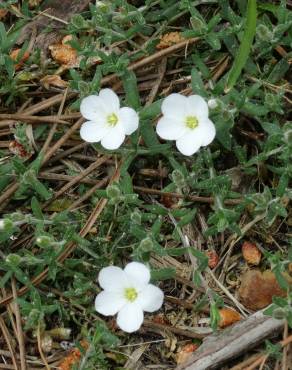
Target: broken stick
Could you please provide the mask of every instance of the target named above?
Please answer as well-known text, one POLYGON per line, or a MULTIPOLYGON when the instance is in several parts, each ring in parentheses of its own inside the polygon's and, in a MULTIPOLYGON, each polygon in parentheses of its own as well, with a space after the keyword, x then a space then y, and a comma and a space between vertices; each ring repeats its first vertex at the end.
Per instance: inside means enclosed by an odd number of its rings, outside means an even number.
POLYGON ((284 320, 277 320, 271 317, 263 315, 263 311, 258 311, 246 319, 239 322, 229 328, 208 337, 204 339, 203 344, 194 353, 187 362, 177 367, 176 370, 201 370, 216 369, 220 368, 223 363, 239 355, 258 344, 263 340, 276 334, 284 327, 284 320))

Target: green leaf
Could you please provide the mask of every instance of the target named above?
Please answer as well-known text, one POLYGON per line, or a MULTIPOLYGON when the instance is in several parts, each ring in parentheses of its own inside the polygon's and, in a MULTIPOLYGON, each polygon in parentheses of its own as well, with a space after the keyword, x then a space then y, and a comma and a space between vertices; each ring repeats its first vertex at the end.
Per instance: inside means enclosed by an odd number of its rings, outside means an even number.
POLYGON ((207 96, 205 89, 204 84, 199 73, 198 73, 197 69, 193 67, 191 71, 191 79, 192 91, 196 94, 198 94, 205 97, 207 96))
POLYGON ((212 303, 210 306, 210 318, 211 320, 210 325, 214 331, 215 330, 216 330, 218 326, 219 320, 220 322, 220 314, 218 309, 215 303, 212 303))
POLYGON ((247 9, 247 15, 244 33, 239 49, 228 77, 226 86, 225 90, 226 94, 234 86, 240 75, 242 70, 246 63, 249 55, 256 30, 256 23, 257 15, 256 6, 257 8, 256 0, 248 0, 247 9))
POLYGON ((155 281, 171 279, 175 277, 176 272, 175 268, 168 267, 170 268, 163 268, 155 270, 151 270, 151 280, 155 281))
POLYGON ((161 105, 163 101, 163 99, 156 101, 150 105, 142 109, 139 114, 140 120, 149 120, 153 119, 160 114, 161 110, 161 105))
POLYGON ((190 210, 186 215, 182 217, 180 221, 179 221, 177 225, 178 227, 182 227, 189 224, 194 218, 196 214, 197 211, 195 207, 194 209, 190 210))
POLYGON ((140 100, 139 93, 137 85, 137 81, 135 73, 132 71, 127 70, 122 77, 123 84, 126 95, 126 104, 127 106, 131 106, 132 108, 137 110, 140 106, 140 100))
POLYGON ((36 197, 32 197, 31 203, 31 207, 33 214, 37 219, 42 220, 44 219, 42 211, 40 204, 37 199, 36 197))
POLYGON ((144 120, 140 122, 140 129, 141 135, 145 143, 149 149, 150 149, 155 146, 159 145, 159 142, 153 126, 151 122, 152 121, 147 120, 147 121, 144 120))

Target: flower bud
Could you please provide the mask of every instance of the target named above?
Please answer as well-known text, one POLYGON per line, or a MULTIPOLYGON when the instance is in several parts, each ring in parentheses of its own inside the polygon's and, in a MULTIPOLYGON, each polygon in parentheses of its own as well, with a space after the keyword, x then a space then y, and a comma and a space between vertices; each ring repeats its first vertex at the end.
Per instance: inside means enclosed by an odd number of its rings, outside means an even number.
POLYGON ((51 237, 45 235, 37 237, 36 242, 37 245, 42 248, 46 248, 50 246, 54 243, 54 241, 51 237))
POLYGON ((21 212, 15 212, 11 214, 10 215, 11 220, 13 220, 15 222, 19 222, 24 221, 25 217, 21 212))
POLYGON ((289 145, 287 146, 292 146, 292 126, 290 125, 286 125, 283 127, 284 135, 284 141, 289 145))
POLYGON ((152 242, 151 238, 147 237, 145 238, 140 242, 139 249, 140 249, 144 252, 150 251, 153 250, 154 245, 153 244, 153 240, 152 242))
POLYGON ((15 267, 19 266, 22 260, 22 259, 19 255, 12 253, 8 255, 7 254, 6 260, 5 258, 6 263, 10 265, 15 267))
POLYGON ((257 34, 258 38, 262 41, 271 42, 273 38, 273 34, 265 25, 261 24, 257 27, 257 34))
POLYGON ((190 22, 192 26, 192 28, 196 31, 200 33, 202 33, 207 30, 207 28, 205 24, 199 17, 193 16, 192 18, 191 16, 190 22))
POLYGON ((6 218, 5 219, 1 219, 0 222, 0 231, 8 232, 12 230, 14 226, 14 224, 10 219, 6 218))
POLYGON ((214 109, 218 107, 218 104, 217 99, 212 99, 208 100, 208 106, 210 109, 214 109))
POLYGON ((107 196, 110 198, 116 198, 120 197, 121 193, 121 192, 118 186, 116 185, 109 185, 106 190, 107 196))
POLYGON ((131 213, 130 217, 132 222, 138 225, 142 224, 141 223, 141 212, 140 214, 139 210, 135 210, 135 211, 131 213))
POLYGON ((172 173, 172 177, 173 181, 178 188, 182 188, 185 184, 185 179, 183 173, 179 170, 175 169, 172 173))
POLYGON ((272 312, 272 316, 276 319, 281 320, 285 318, 286 316, 285 310, 279 307, 279 308, 274 309, 273 314, 272 312))
POLYGON ((35 171, 30 169, 31 170, 28 170, 23 174, 22 179, 23 183, 26 184, 30 185, 35 183, 36 181, 36 176, 35 171))

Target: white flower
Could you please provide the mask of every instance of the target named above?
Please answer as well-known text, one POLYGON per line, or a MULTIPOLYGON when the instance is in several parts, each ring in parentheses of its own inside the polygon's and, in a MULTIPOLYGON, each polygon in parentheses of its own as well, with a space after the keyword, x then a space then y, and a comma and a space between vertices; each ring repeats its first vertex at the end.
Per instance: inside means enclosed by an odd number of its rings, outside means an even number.
POLYGON ((120 103, 118 97, 113 90, 107 88, 100 91, 99 95, 91 95, 83 99, 81 103, 80 110, 81 113, 88 121, 81 126, 80 133, 81 138, 87 142, 94 143, 101 141, 101 145, 105 148, 111 150, 119 148, 126 136, 132 134, 138 127, 139 119, 138 115, 134 109, 127 107, 120 108, 120 103))
POLYGON ((157 310, 162 306, 164 295, 161 289, 149 283, 150 279, 150 271, 144 264, 136 262, 130 262, 124 269, 114 266, 105 267, 100 271, 98 279, 100 285, 104 290, 96 296, 95 307, 98 312, 106 316, 114 315, 118 312, 117 321, 118 326, 124 331, 130 333, 138 330, 143 322, 144 316, 143 311, 149 312, 153 312, 157 310))
POLYGON ((211 143, 215 136, 216 132, 214 124, 208 117, 208 105, 202 97, 198 95, 194 95, 187 97, 177 93, 169 95, 163 102, 161 108, 163 116, 158 122, 156 129, 158 135, 165 140, 176 140, 177 149, 184 155, 191 155, 198 151, 201 146, 205 146, 211 143))

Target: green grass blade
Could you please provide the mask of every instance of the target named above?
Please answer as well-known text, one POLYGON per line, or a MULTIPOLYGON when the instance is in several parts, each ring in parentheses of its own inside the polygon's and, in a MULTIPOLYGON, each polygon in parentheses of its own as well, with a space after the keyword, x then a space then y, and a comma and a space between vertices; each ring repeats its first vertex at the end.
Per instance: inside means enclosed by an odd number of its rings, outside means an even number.
POLYGON ((235 58, 233 65, 229 74, 225 90, 226 94, 233 87, 238 79, 245 64, 248 58, 256 30, 257 8, 256 0, 248 0, 247 9, 247 15, 244 33, 239 49, 238 53, 235 58))

